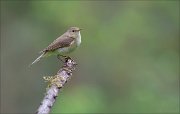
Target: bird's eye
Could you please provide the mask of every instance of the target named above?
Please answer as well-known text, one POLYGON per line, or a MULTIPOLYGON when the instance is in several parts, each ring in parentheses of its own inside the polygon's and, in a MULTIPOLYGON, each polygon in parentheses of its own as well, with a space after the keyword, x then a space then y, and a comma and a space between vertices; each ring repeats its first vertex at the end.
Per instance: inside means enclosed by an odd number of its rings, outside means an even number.
POLYGON ((72 30, 72 32, 75 32, 75 30, 72 30))

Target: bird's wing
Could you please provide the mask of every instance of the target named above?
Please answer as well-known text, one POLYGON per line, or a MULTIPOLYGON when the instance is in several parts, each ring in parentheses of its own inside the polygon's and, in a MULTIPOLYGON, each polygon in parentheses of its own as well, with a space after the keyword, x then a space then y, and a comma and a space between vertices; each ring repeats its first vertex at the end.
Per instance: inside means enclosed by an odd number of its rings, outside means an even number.
POLYGON ((74 40, 74 38, 73 37, 65 36, 61 36, 55 40, 47 47, 41 52, 44 52, 53 51, 59 48, 67 47, 71 45, 71 44, 74 40))

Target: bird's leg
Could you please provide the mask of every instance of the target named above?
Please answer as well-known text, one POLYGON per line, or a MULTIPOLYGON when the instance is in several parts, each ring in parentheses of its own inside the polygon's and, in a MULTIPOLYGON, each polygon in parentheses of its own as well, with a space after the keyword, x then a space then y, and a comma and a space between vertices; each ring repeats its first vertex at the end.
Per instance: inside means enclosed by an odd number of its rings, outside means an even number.
POLYGON ((72 59, 68 56, 62 55, 57 55, 57 58, 63 62, 67 62, 68 59, 72 59), (65 61, 63 61, 61 57, 64 57, 65 59, 65 61))
POLYGON ((63 55, 57 55, 57 57, 60 61, 64 62, 61 57, 63 55))

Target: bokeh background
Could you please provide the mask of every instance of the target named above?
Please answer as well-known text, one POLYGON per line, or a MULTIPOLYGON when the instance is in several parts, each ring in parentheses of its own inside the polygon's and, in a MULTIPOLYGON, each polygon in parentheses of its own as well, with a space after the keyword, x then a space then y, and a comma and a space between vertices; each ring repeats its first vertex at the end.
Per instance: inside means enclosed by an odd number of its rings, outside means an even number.
POLYGON ((47 58, 29 68, 28 65, 37 57, 39 52, 55 39, 67 30, 71 26, 77 26, 85 29, 81 32, 82 38, 82 44, 79 49, 70 55, 78 64, 71 80, 65 86, 59 95, 51 113, 179 113, 179 65, 180 61, 179 54, 179 1, 173 1, 83 1, 1 1, 1 113, 32 113, 36 111, 44 95, 47 86, 42 77, 49 75, 54 75, 62 65, 55 56, 47 58))

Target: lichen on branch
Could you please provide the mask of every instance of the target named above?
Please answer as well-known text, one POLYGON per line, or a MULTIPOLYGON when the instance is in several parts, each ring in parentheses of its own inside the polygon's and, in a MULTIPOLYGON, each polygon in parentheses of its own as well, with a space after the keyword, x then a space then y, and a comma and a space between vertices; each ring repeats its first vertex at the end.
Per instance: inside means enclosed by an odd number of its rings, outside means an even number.
POLYGON ((45 82, 46 80, 49 84, 48 83, 48 88, 47 88, 45 96, 40 104, 40 105, 36 113, 37 114, 49 114, 53 105, 56 100, 56 98, 58 95, 58 94, 63 87, 65 83, 69 80, 72 75, 72 71, 75 70, 75 66, 77 65, 75 61, 69 58, 64 62, 64 65, 59 70, 55 76, 45 77, 44 76, 45 82))

